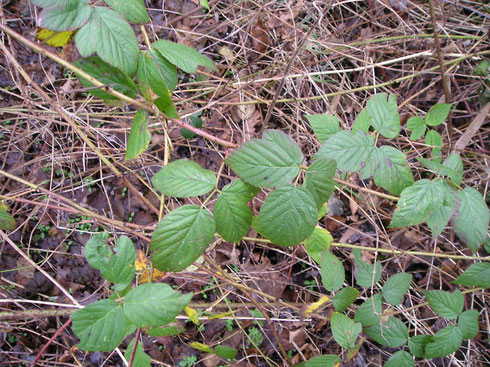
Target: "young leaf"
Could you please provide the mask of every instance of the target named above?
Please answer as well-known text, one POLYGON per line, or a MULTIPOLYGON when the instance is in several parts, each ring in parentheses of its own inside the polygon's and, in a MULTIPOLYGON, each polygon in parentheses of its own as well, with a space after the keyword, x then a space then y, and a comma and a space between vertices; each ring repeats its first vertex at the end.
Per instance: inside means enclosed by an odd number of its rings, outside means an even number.
POLYGON ((312 233, 317 221, 317 207, 310 193, 304 188, 291 185, 287 185, 281 187, 270 193, 262 205, 258 217, 255 230, 274 243, 283 246, 293 246, 298 244, 312 233))
POLYGON ((341 261, 328 250, 324 250, 321 255, 319 264, 322 278, 322 283, 327 290, 331 292, 337 290, 341 288, 345 280, 345 271, 341 261))
POLYGON ((372 118, 368 113, 366 109, 362 109, 364 110, 361 110, 354 123, 352 127, 352 133, 354 134, 358 131, 363 131, 366 133, 370 132, 369 131, 369 127, 371 126, 371 122, 372 118))
POLYGON ((367 103, 366 108, 368 115, 372 116, 371 125, 384 136, 390 139, 396 137, 400 130, 400 121, 396 99, 396 95, 390 93, 389 98, 384 92, 371 96, 367 103))
POLYGON ((336 133, 340 131, 339 119, 335 116, 326 114, 317 114, 315 115, 309 115, 305 116, 310 124, 314 132, 320 143, 324 143, 329 137, 336 133))
POLYGON ((365 301, 361 305, 355 314, 354 320, 361 323, 364 327, 376 325, 380 323, 382 312, 382 298, 381 294, 377 293, 365 301))
POLYGON ((406 343, 409 336, 408 330, 405 324, 400 320, 394 317, 390 316, 387 321, 379 323, 369 327, 365 330, 366 334, 378 343, 384 346, 387 346, 391 348, 395 348, 400 346, 406 343))
POLYGON ((473 308, 469 310, 465 311, 459 315, 458 320, 458 326, 461 331, 463 340, 473 339, 478 334, 479 328, 478 320, 479 316, 479 312, 473 308))
POLYGON ((425 346, 424 355, 425 358, 428 359, 439 357, 444 357, 456 352, 461 345, 462 341, 462 334, 460 329, 461 328, 451 325, 437 332, 425 346))
POLYGON ((464 296, 458 289, 451 293, 441 290, 432 290, 430 291, 426 291, 425 294, 427 300, 432 310, 440 316, 449 319, 456 319, 463 309, 464 303, 464 296))
POLYGON ((477 252, 480 246, 488 236, 487 232, 490 218, 489 211, 484 199, 478 191, 470 187, 468 187, 458 193, 460 204, 453 219, 455 232, 467 245, 473 252, 477 252))
POLYGON ((303 160, 303 156, 297 144, 289 137, 281 131, 273 130, 267 130, 264 134, 262 139, 254 139, 244 144, 226 159, 226 163, 230 165, 233 171, 237 173, 243 180, 254 186, 272 188, 290 182, 300 171, 299 167, 303 160))
POLYGON ((127 149, 125 157, 125 160, 129 160, 133 159, 137 157, 148 148, 149 143, 151 139, 151 134, 148 129, 147 111, 141 109, 136 112, 131 128, 127 144, 127 149))
POLYGON ((425 347, 432 339, 432 335, 416 335, 412 337, 411 337, 408 342, 408 346, 411 353, 416 357, 420 358, 424 358, 425 354, 425 347))
POLYGON ((429 215, 426 221, 428 226, 431 230, 432 236, 434 239, 441 234, 444 229, 448 223, 454 212, 457 204, 456 199, 457 195, 446 182, 443 182, 443 192, 444 196, 443 203, 436 211, 429 215))
POLYGON ((358 249, 354 249, 353 252, 358 268, 356 279, 356 283, 360 286, 366 287, 370 287, 375 284, 380 280, 382 272, 382 268, 380 262, 376 262, 376 264, 369 264, 361 259, 361 251, 358 249))
POLYGON ((451 104, 436 104, 431 108, 425 117, 425 123, 429 126, 437 126, 443 123, 446 119, 448 115, 451 108, 451 104))
POLYGON ((340 313, 337 312, 333 313, 330 321, 331 325, 332 333, 335 340, 340 346, 347 349, 351 349, 355 347, 355 342, 357 337, 362 330, 362 326, 360 323, 356 323, 352 320, 346 316, 340 313))
POLYGON ((86 351, 98 351, 109 352, 115 349, 122 341, 126 334, 126 317, 119 303, 111 300, 99 300, 72 314, 71 317, 73 323, 72 328, 73 332, 80 338, 79 348, 86 351))
POLYGON ((393 215, 389 228, 394 228, 419 224, 423 222, 434 213, 438 211, 443 204, 444 200, 445 188, 442 180, 436 180, 432 181, 425 179, 418 181, 413 185, 406 188, 402 191, 401 196, 396 209, 393 215))
POLYGON ((214 353, 219 356, 226 359, 233 359, 235 358, 238 351, 237 350, 237 349, 225 346, 219 345, 217 345, 214 349, 214 353))
POLYGON ((329 159, 317 159, 311 164, 306 173, 304 186, 312 195, 318 207, 319 207, 328 200, 335 189, 335 183, 334 178, 336 171, 336 161, 329 159))
POLYGON ((101 59, 113 66, 118 68, 130 76, 133 76, 137 68, 138 61, 139 47, 137 39, 131 26, 127 23, 115 12, 111 9, 100 7, 94 7, 92 14, 89 20, 77 33, 75 37, 75 42, 82 57, 87 57, 97 52, 101 59))
POLYGON ((68 0, 65 4, 52 7, 47 7, 40 13, 40 23, 43 28, 54 31, 69 31, 77 29, 83 26, 87 22, 91 15, 92 9, 89 5, 87 0, 68 0))
POLYGON ((15 229, 16 226, 14 218, 9 214, 7 213, 7 209, 8 209, 6 205, 2 203, 0 203, 0 229, 5 230, 10 230, 15 229))
MULTIPOLYGON (((74 65, 80 68, 84 71, 114 90, 124 94, 131 98, 135 98, 137 93, 136 85, 134 83, 131 78, 130 78, 118 69, 104 62, 100 57, 94 56, 85 59, 75 60, 74 65)), ((87 80, 77 75, 82 85, 87 88, 91 88, 87 92, 105 100, 118 100, 118 98, 108 93, 101 89, 94 88, 94 85, 87 80)))
POLYGON ((335 367, 339 365, 342 361, 337 355, 320 355, 322 356, 317 356, 312 358, 305 362, 302 362, 293 366, 294 367, 335 367))
POLYGON ((156 49, 152 49, 147 52, 157 63, 159 67, 161 73, 170 92, 173 92, 177 84, 178 78, 177 68, 160 53, 156 49))
POLYGON ((424 120, 421 118, 417 116, 413 116, 408 119, 407 123, 407 127, 411 132, 410 136, 410 140, 414 141, 419 139, 420 137, 424 135, 426 129, 426 125, 424 120))
POLYGON ((160 40, 153 43, 152 47, 162 54, 163 56, 173 64, 185 71, 185 72, 195 74, 199 65, 207 67, 215 70, 215 66, 211 60, 204 56, 194 49, 184 45, 165 40, 160 40))
POLYGON ((213 209, 213 213, 216 223, 217 232, 227 241, 238 243, 248 232, 251 225, 253 216, 251 210, 247 204, 247 200, 243 200, 238 194, 223 192, 218 198, 213 209))
POLYGON ((102 277, 107 280, 116 284, 116 290, 120 291, 126 288, 131 282, 135 273, 134 262, 136 259, 136 252, 132 242, 127 236, 121 236, 117 241, 114 249, 116 253, 115 255, 110 248, 105 242, 108 237, 108 233, 101 233, 93 235, 86 245, 84 250, 84 254, 87 260, 92 267, 101 271, 102 277))
POLYGON ((199 258, 213 239, 215 230, 215 223, 211 214, 207 210, 194 205, 184 205, 169 213, 158 224, 153 234, 150 246, 153 253, 152 261, 155 267, 160 270, 170 272, 177 272, 186 268, 199 258))
POLYGON ((455 172, 454 174, 450 174, 449 177, 458 185, 460 185, 462 180, 463 174, 463 163, 461 158, 459 154, 453 153, 446 158, 442 164, 446 167, 451 169, 455 172))
POLYGON ((308 254, 318 263, 320 263, 322 254, 324 250, 329 250, 331 241, 333 243, 333 238, 329 231, 323 228, 316 227, 312 233, 305 241, 305 248, 308 254))
POLYGON ((215 187, 216 179, 214 172, 203 168, 197 163, 186 159, 180 159, 170 163, 157 172, 151 180, 154 187, 162 193, 167 196, 182 198, 204 195, 210 191, 215 187))
POLYGON ((407 352, 405 351, 400 351, 402 350, 395 352, 387 361, 383 366, 386 367, 412 367, 416 364, 414 364, 413 356, 407 352))
POLYGON ((425 143, 428 145, 433 147, 431 151, 431 156, 434 160, 436 162, 440 163, 442 160, 442 156, 441 149, 443 145, 443 141, 441 136, 437 131, 433 130, 429 130, 426 134, 425 139, 425 143))
POLYGON ((469 266, 469 268, 460 275, 454 280, 450 283, 457 284, 468 286, 487 288, 490 288, 490 263, 486 262, 482 262, 478 263, 475 263, 469 266))
POLYGON ((168 284, 162 283, 146 283, 133 288, 126 296, 124 300, 123 309, 126 316, 132 323, 140 327, 153 327, 162 326, 172 322, 177 315, 187 306, 192 298, 192 293, 182 294, 172 289, 168 284))
POLYGON ((390 277, 385 283, 382 289, 382 295, 386 302, 394 306, 396 306, 402 303, 405 294, 408 290, 412 279, 412 275, 407 273, 399 273, 390 277))
POLYGON ((112 0, 104 0, 111 8, 118 13, 123 15, 128 21, 135 23, 142 24, 150 22, 150 18, 149 17, 143 0, 132 0, 128 1, 112 0))
POLYGON ((337 312, 342 312, 346 310, 358 297, 359 293, 355 288, 349 286, 340 290, 335 296, 332 301, 334 307, 337 312))
POLYGON ((366 164, 375 148, 374 141, 372 137, 361 131, 357 131, 353 136, 351 132, 344 130, 331 136, 321 147, 314 158, 329 158, 335 160, 337 163, 337 168, 344 171, 353 172, 360 170, 366 164))
MULTIPOLYGON (((135 367, 150 367, 151 365, 151 357, 145 353, 141 342, 140 341, 137 345, 134 357, 132 366, 135 367)), ((133 338, 129 345, 128 346, 124 355, 125 359, 129 362, 131 358, 132 353, 134 346, 135 341, 136 343, 136 338, 133 338)))
MULTIPOLYGON (((414 181, 412 173, 406 161, 406 156, 401 151, 389 146, 384 146, 374 150, 380 153, 375 155, 379 156, 376 166, 373 177, 376 184, 393 194, 398 195, 406 188, 412 185, 414 181)), ((374 159, 375 154, 373 154, 371 159, 374 159)))

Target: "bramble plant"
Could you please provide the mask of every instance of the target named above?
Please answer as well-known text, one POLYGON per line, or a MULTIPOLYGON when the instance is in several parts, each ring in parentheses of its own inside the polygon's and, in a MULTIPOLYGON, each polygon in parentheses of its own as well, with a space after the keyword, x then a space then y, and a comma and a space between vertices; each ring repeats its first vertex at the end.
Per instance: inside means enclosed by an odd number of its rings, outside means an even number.
MULTIPOLYGON (((436 128, 444 123, 451 109, 450 104, 436 104, 422 117, 414 116, 407 121, 411 140, 425 139, 427 154, 416 159, 425 169, 422 179, 415 181, 407 156, 391 144, 389 140, 399 137, 401 129, 396 96, 380 93, 372 96, 358 116, 351 130, 342 130, 337 117, 325 114, 305 116, 321 146, 313 157, 305 157, 297 143, 281 130, 266 130, 261 138, 253 138, 231 153, 224 162, 239 176, 223 188, 217 187, 220 176, 190 160, 180 159, 167 164, 152 177, 152 185, 165 197, 179 198, 204 197, 201 205, 185 204, 167 213, 155 228, 150 245, 152 270, 166 272, 179 272, 189 267, 200 258, 215 239, 239 243, 252 228, 272 244, 287 247, 303 244, 311 258, 319 264, 323 286, 330 294, 308 308, 309 314, 326 302, 331 301, 335 311, 330 318, 331 334, 350 359, 358 352, 364 340, 363 333, 381 346, 400 349, 391 355, 385 366, 414 366, 414 357, 428 359, 450 355, 458 350, 463 341, 474 338, 478 332, 478 310, 464 308, 464 292, 436 290, 425 291, 425 299, 432 310, 444 319, 444 327, 433 334, 410 333, 410 326, 396 316, 393 308, 401 306, 412 282, 412 275, 402 272, 383 280, 380 261, 370 264, 362 259, 360 248, 352 251, 356 266, 355 279, 357 287, 372 289, 372 295, 357 308, 353 318, 345 313, 358 298, 360 291, 346 284, 345 270, 341 260, 329 250, 334 237, 317 223, 325 214, 325 204, 341 182, 336 174, 357 175, 362 180, 372 179, 377 186, 392 194, 384 197, 398 201, 393 216, 383 224, 391 229, 426 224, 436 240, 451 221, 454 232, 476 254, 482 244, 488 245, 489 210, 481 194, 473 187, 462 187, 463 163, 458 153, 443 155, 443 140, 436 128), (248 204, 262 190, 267 194, 255 217, 248 204), (212 213, 205 204, 215 199, 212 213)), ((213 62, 192 48, 165 40, 148 43, 146 51, 141 51, 134 31, 126 21, 143 25, 150 21, 143 0, 124 1, 104 0, 110 8, 84 0, 31 0, 42 9, 39 23, 43 28, 57 32, 77 30, 74 41, 82 57, 72 69, 88 92, 110 103, 137 97, 139 91, 148 104, 172 120, 179 117, 171 97, 178 80, 177 68, 194 75, 200 66, 215 69, 213 62)), ((80 339, 79 348, 88 351, 112 351, 127 337, 137 331, 124 356, 139 366, 150 366, 150 361, 137 337, 142 330, 151 336, 175 335, 183 330, 173 324, 177 315, 184 310, 194 323, 199 324, 197 313, 188 306, 194 294, 182 294, 165 283, 151 283, 151 275, 134 282, 136 253, 132 240, 125 236, 117 237, 113 250, 107 243, 109 233, 94 234, 85 247, 84 254, 89 264, 100 271, 103 278, 115 285, 110 298, 97 301, 72 314, 73 330, 80 339)), ((148 110, 140 108, 135 114, 127 145, 126 160, 135 159, 148 148, 151 137, 148 127, 148 110)), ((490 287, 490 263, 479 262, 472 265, 451 283, 469 287, 490 287)), ((238 350, 221 345, 211 346, 195 342, 189 344, 196 349, 228 359, 234 359, 238 350)), ((300 366, 335 366, 342 361, 342 355, 325 355, 303 362, 300 366)), ((9 229, 16 228, 3 203, 0 207, 0 228, 9 229)), ((257 327, 248 329, 250 344, 261 344, 263 335, 257 327)), ((199 129, 203 124, 197 113, 191 117, 190 126, 199 129)), ((178 364, 185 365, 198 361, 195 356, 185 358, 178 364)), ((182 135, 189 140, 195 131, 182 130, 182 135)))

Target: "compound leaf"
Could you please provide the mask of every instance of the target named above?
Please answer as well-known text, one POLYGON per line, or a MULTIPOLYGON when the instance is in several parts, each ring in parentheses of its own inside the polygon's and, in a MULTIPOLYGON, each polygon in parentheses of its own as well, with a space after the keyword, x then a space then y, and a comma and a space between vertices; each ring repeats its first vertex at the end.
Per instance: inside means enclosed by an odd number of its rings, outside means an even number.
POLYGON ((285 185, 270 193, 262 205, 255 227, 255 230, 268 239, 281 246, 293 246, 298 244, 310 235, 313 231, 317 221, 317 207, 309 191, 301 187, 296 187, 292 185, 285 185))
POLYGON ((196 73, 199 65, 214 69, 216 69, 212 61, 194 49, 190 47, 180 44, 165 40, 160 40, 153 43, 152 47, 162 54, 170 62, 188 73, 196 73))
POLYGON ((7 212, 7 208, 8 209, 6 205, 2 203, 0 203, 0 229, 5 230, 10 230, 15 229, 16 225, 15 223, 15 219, 7 212))
POLYGON ((80 339, 79 348, 86 351, 98 351, 109 352, 116 348, 122 341, 126 334, 126 317, 119 303, 111 300, 99 300, 72 314, 71 317, 73 323, 72 328, 74 332, 80 339))
POLYGON ((330 321, 331 325, 332 333, 335 340, 338 344, 344 348, 349 349, 353 349, 356 344, 355 342, 357 337, 362 330, 362 326, 360 323, 356 323, 348 317, 340 313, 337 312, 333 313, 330 321))
POLYGON ((372 117, 371 125, 384 136, 390 139, 396 137, 400 131, 400 119, 396 99, 396 95, 392 94, 388 97, 386 93, 381 93, 371 96, 367 103, 366 109, 368 114, 372 117))
POLYGON ((353 252, 358 268, 356 279, 356 283, 360 286, 366 287, 370 287, 378 282, 381 278, 382 270, 380 262, 376 262, 376 264, 369 264, 361 259, 361 251, 358 249, 354 249, 353 252))
POLYGON ((374 325, 369 327, 365 330, 367 335, 369 336, 379 344, 393 348, 399 347, 407 342, 409 335, 408 330, 405 324, 400 320, 391 316, 384 323, 382 319, 380 324, 378 323, 374 325))
POLYGON ((402 350, 395 352, 386 362, 383 366, 386 367, 412 367, 416 364, 414 364, 413 356, 407 352, 405 351, 400 351, 402 350))
MULTIPOLYGON (((150 367, 151 365, 151 357, 145 353, 141 342, 137 344, 132 366, 135 367, 150 367)), ((130 362, 134 344, 137 339, 135 338, 134 337, 128 346, 124 355, 125 359, 130 362)))
POLYGON ((473 339, 478 334, 479 328, 478 320, 479 316, 479 312, 473 308, 469 310, 465 311, 459 315, 458 320, 458 326, 461 331, 463 340, 473 339))
POLYGON ((486 262, 479 262, 471 265, 460 275, 454 280, 451 283, 467 286, 479 287, 486 288, 490 288, 490 263, 486 262))
POLYGON ((425 123, 429 126, 437 126, 443 123, 446 119, 448 115, 451 108, 451 104, 436 104, 431 108, 425 117, 425 123))
POLYGON ((386 302, 394 306, 396 306, 402 303, 405 294, 408 290, 412 279, 412 275, 407 273, 399 273, 392 276, 387 280, 383 286, 382 291, 382 295, 386 302))
POLYGON ((362 131, 358 131, 353 135, 350 131, 344 130, 331 136, 321 147, 315 156, 315 158, 329 158, 335 160, 337 163, 337 168, 344 171, 353 172, 357 171, 366 165, 375 147, 373 138, 362 131))
POLYGON ((158 224, 153 234, 150 246, 153 253, 152 261, 156 268, 163 271, 173 272, 177 272, 186 268, 199 258, 213 239, 215 230, 215 222, 211 214, 207 210, 194 205, 184 205, 169 213, 158 224))
POLYGON ((89 5, 87 0, 68 0, 63 4, 51 7, 47 7, 40 13, 40 23, 43 28, 54 31, 68 31, 77 29, 83 26, 89 19, 92 12, 92 8, 89 5))
POLYGON ((245 181, 250 184, 255 186, 272 188, 290 182, 299 172, 303 157, 300 149, 294 141, 281 131, 273 130, 267 130, 264 134, 262 139, 254 139, 244 144, 226 159, 226 163, 245 181))
POLYGON ((377 185, 394 194, 398 195, 406 188, 412 185, 414 181, 412 173, 406 161, 406 156, 400 151, 395 148, 388 146, 383 146, 375 150, 379 151, 378 159, 374 173, 374 180, 377 185))
POLYGON ((134 288, 125 296, 123 308, 127 318, 134 324, 140 327, 156 327, 165 325, 173 321, 178 314, 188 305, 192 297, 192 293, 182 294, 172 289, 168 284, 162 283, 145 283, 134 288))
POLYGON ((204 195, 210 191, 215 187, 216 179, 214 172, 203 168, 196 162, 185 159, 180 159, 166 165, 153 176, 152 181, 153 186, 163 194, 167 196, 182 198, 204 195))
POLYGON ((468 187, 463 190, 458 192, 459 201, 460 201, 458 209, 457 209, 453 218, 455 231, 459 238, 461 238, 473 252, 477 252, 480 246, 488 236, 487 231, 490 217, 488 209, 484 199, 478 191, 470 187, 468 187))
POLYGON ((440 290, 432 290, 430 291, 426 291, 425 294, 427 300, 432 310, 440 316, 449 319, 456 319, 463 309, 464 303, 464 297, 462 293, 458 290, 456 290, 452 293, 446 291, 440 290))
POLYGON ((114 10, 102 7, 94 7, 92 14, 89 20, 77 33, 75 37, 75 42, 82 57, 87 57, 96 52, 101 59, 113 66, 118 68, 130 76, 133 76, 137 68, 138 61, 139 47, 135 34, 131 26, 122 19, 114 10))
POLYGON ((321 158, 314 161, 308 169, 306 173, 304 186, 312 195, 318 207, 319 207, 328 200, 335 189, 335 183, 334 178, 336 171, 336 163, 334 160, 321 158))
POLYGON ((305 248, 308 254, 319 264, 321 259, 321 255, 324 250, 329 250, 331 241, 333 243, 333 238, 329 231, 325 229, 320 227, 315 227, 311 235, 305 240, 305 248))
POLYGON ((127 149, 125 157, 125 160, 129 160, 133 159, 137 157, 148 148, 149 143, 151 139, 151 134, 148 129, 147 111, 139 109, 136 113, 132 123, 130 132, 127 144, 127 149))
POLYGON ((322 283, 326 289, 331 292, 335 291, 341 288, 345 280, 345 271, 342 262, 328 250, 324 250, 321 255, 319 264, 322 278, 322 283))
POLYGON ((444 357, 449 355, 457 351, 460 346, 462 342, 462 334, 460 328, 452 325, 451 325, 439 331, 431 337, 430 341, 425 345, 424 356, 427 360, 428 359, 439 357, 444 357))
POLYGON ((378 293, 364 301, 356 312, 354 319, 357 322, 361 322, 362 325, 366 327, 375 325, 379 323, 381 319, 382 311, 382 295, 378 293))
POLYGON ((408 119, 407 123, 407 127, 411 132, 410 136, 410 140, 414 141, 419 139, 420 137, 424 135, 426 129, 426 125, 424 120, 421 118, 417 116, 413 116, 408 119))
POLYGON ((339 119, 335 116, 326 114, 317 114, 315 115, 309 115, 305 116, 310 124, 314 132, 320 143, 324 143, 329 137, 336 133, 340 131, 339 119))
POLYGON ((334 307, 337 312, 342 312, 346 310, 358 297, 359 293, 355 288, 349 286, 340 290, 335 296, 332 301, 334 307))
POLYGON ((150 22, 150 18, 149 17, 143 0, 108 0, 104 0, 111 8, 118 13, 123 15, 128 21, 135 23, 142 24, 150 22))

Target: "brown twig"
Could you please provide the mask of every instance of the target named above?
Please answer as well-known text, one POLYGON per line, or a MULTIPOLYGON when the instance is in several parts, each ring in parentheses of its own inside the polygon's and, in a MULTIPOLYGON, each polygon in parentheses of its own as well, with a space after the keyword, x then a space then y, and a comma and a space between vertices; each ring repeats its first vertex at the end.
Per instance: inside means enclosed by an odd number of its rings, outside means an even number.
POLYGON ((40 359, 42 355, 49 346, 63 331, 65 329, 70 325, 72 321, 70 317, 53 335, 49 340, 41 349, 37 354, 32 364, 31 363, 31 367, 34 367, 39 359, 40 359))

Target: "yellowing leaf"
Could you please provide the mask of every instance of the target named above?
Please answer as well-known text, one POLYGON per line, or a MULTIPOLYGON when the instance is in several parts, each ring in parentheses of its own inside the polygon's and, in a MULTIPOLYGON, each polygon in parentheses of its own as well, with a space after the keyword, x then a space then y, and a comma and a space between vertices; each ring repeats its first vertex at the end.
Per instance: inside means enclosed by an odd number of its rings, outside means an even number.
MULTIPOLYGON (((149 281, 150 273, 150 269, 145 269, 141 275, 139 279, 139 283, 141 284, 146 283, 149 281)), ((153 271, 152 277, 152 281, 154 281, 158 280, 165 275, 165 272, 159 270, 154 268, 153 271)))
POLYGON ((41 41, 45 41, 45 43, 51 46, 60 47, 64 46, 68 43, 70 38, 74 31, 66 31, 58 32, 47 30, 43 28, 39 28, 37 34, 37 38, 41 41))
POLYGON ((216 314, 212 314, 207 318, 210 320, 214 319, 218 319, 226 317, 233 315, 233 312, 228 312, 224 313, 216 314))
POLYGON ((147 257, 143 251, 141 250, 137 250, 137 257, 135 261, 135 269, 136 271, 140 271, 146 268, 147 268, 149 262, 147 257))
POLYGON ((304 313, 306 315, 304 316, 308 316, 312 313, 317 310, 323 305, 330 300, 330 298, 324 295, 317 301, 308 305, 304 313))
POLYGON ((194 324, 199 325, 200 325, 200 320, 199 322, 197 311, 194 309, 188 306, 187 305, 184 309, 184 311, 186 314, 194 324))
POLYGON ((193 342, 189 343, 190 346, 198 350, 208 353, 213 353, 213 349, 206 345, 202 343, 196 342, 193 342))

